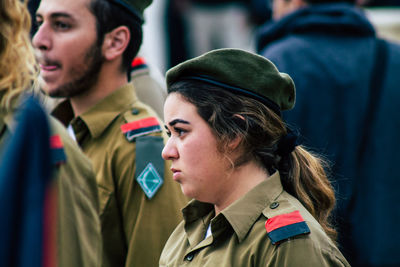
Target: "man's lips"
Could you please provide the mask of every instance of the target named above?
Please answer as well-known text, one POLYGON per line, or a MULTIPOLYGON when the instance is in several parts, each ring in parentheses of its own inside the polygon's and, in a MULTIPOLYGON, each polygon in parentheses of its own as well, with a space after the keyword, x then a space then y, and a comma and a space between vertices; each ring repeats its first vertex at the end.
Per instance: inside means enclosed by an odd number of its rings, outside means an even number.
POLYGON ((36 58, 39 64, 39 66, 42 71, 54 71, 61 67, 61 63, 56 60, 51 59, 44 55, 44 54, 36 52, 36 58))
POLYGON ((44 64, 40 64, 40 68, 45 71, 52 71, 56 70, 59 66, 55 64, 54 65, 44 64))
POLYGON ((59 78, 61 69, 61 65, 56 62, 52 61, 42 60, 44 61, 39 62, 40 71, 40 75, 46 83, 50 83, 54 82, 59 78))

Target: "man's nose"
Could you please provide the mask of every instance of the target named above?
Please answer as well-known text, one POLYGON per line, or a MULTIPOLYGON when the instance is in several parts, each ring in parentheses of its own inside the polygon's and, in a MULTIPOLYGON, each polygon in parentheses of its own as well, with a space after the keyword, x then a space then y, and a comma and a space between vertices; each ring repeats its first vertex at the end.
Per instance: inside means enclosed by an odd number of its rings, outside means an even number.
POLYGON ((46 26, 43 22, 42 25, 39 26, 36 32, 33 37, 32 42, 33 46, 37 49, 42 50, 50 50, 51 48, 51 38, 47 25, 46 26))

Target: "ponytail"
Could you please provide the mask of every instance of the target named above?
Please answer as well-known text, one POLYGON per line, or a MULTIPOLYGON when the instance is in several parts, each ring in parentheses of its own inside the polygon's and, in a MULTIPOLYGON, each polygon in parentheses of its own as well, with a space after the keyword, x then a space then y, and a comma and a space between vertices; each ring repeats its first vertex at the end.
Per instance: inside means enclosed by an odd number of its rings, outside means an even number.
POLYGON ((281 180, 284 190, 296 197, 317 220, 327 234, 332 240, 336 240, 337 234, 329 221, 329 216, 335 204, 335 196, 334 191, 327 176, 324 168, 328 166, 326 162, 305 149, 301 146, 297 146, 293 152, 284 157, 280 160, 279 169, 281 177, 281 180))

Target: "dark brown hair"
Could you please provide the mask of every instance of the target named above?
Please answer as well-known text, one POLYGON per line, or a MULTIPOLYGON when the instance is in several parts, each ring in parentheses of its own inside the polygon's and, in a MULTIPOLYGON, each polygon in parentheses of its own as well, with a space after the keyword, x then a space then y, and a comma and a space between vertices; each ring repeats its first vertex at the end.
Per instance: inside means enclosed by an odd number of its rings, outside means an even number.
POLYGON ((228 144, 237 137, 241 139, 240 148, 242 153, 240 157, 233 162, 235 168, 250 161, 254 160, 271 173, 279 169, 283 188, 289 193, 296 197, 318 221, 329 236, 335 241, 336 232, 329 223, 329 216, 335 204, 334 192, 325 172, 324 168, 325 164, 323 160, 314 155, 301 146, 297 146, 294 151, 284 156, 279 156, 277 152, 279 142, 287 133, 287 127, 280 117, 260 102, 249 97, 236 95, 217 86, 194 80, 181 80, 174 84, 168 89, 169 93, 176 92, 189 102, 196 106, 198 113, 210 126, 218 141, 218 149, 223 153, 228 151, 228 144))
POLYGON ((126 49, 123 54, 123 60, 121 70, 129 72, 132 60, 137 54, 139 50, 142 43, 143 35, 142 24, 131 14, 119 5, 114 4, 109 1, 105 0, 92 0, 90 5, 90 9, 95 17, 96 19, 98 44, 100 47, 103 42, 105 34, 109 33, 114 29, 120 26, 127 26, 130 31, 130 40, 128 45, 126 49))

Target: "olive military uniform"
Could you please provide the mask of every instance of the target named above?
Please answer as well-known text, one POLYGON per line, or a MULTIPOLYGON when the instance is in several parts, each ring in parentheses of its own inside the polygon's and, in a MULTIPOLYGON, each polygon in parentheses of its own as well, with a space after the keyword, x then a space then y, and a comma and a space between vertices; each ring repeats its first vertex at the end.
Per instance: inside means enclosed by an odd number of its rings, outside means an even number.
POLYGON ((176 229, 168 241, 161 255, 160 266, 200 266, 204 267, 213 266, 300 266, 350 266, 335 245, 327 236, 322 228, 309 212, 292 196, 283 190, 278 171, 270 177, 258 185, 241 198, 229 206, 214 218, 214 207, 210 204, 202 203, 194 200, 183 210, 184 220, 176 229), (212 235, 206 238, 206 231, 210 222, 212 235))
MULTIPOLYGON (((99 102, 85 113, 75 118, 71 122, 77 141, 92 161, 97 174, 97 182, 99 190, 100 216, 102 226, 103 246, 103 266, 157 266, 160 254, 166 241, 173 230, 182 219, 180 211, 187 202, 180 189, 179 185, 173 182, 168 164, 165 164, 161 157, 161 151, 163 143, 161 128, 154 112, 146 105, 137 100, 133 84, 128 84, 118 89, 99 102), (150 173, 159 173, 149 180, 153 180, 161 186, 152 188, 142 182, 141 169, 146 165, 150 173), (148 158, 149 162, 142 163, 144 158, 148 158), (156 181, 161 177, 162 185, 156 181), (162 169, 156 167, 160 165, 162 169)), ((62 117, 70 107, 68 101, 60 104, 53 113, 65 123, 69 122, 68 118, 62 117)))
MULTIPOLYGON (((98 267, 101 259, 101 243, 100 222, 98 214, 98 197, 95 176, 90 161, 81 151, 74 141, 69 137, 67 132, 61 124, 53 118, 49 117, 51 138, 56 138, 58 143, 57 149, 61 149, 63 156, 62 162, 54 165, 53 176, 57 184, 57 232, 57 254, 55 257, 59 267, 68 267, 72 266, 87 267, 98 267)), ((8 134, 13 132, 13 113, 0 112, 0 130, 1 128, 0 143, 2 146, 5 139, 8 134)))
POLYGON ((141 57, 136 57, 132 63, 131 80, 136 89, 137 96, 142 102, 148 105, 156 111, 157 115, 163 118, 163 108, 164 104, 167 94, 164 77, 153 68, 150 68, 146 63, 145 59, 141 57))

